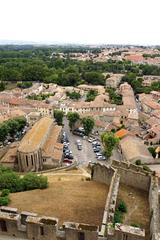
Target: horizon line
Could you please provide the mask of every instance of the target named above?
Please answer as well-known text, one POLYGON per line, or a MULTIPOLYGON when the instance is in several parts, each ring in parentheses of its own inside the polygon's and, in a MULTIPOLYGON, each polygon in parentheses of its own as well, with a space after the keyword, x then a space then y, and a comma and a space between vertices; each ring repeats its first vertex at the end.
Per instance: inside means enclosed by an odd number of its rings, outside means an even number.
POLYGON ((52 41, 46 40, 42 41, 42 40, 37 41, 29 40, 16 40, 0 39, 0 45, 63 45, 68 45, 83 46, 81 45, 88 46, 94 46, 92 45, 99 46, 104 46, 102 45, 111 46, 139 46, 148 47, 159 47, 160 45, 160 44, 149 44, 131 43, 92 43, 74 42, 70 42, 52 41))

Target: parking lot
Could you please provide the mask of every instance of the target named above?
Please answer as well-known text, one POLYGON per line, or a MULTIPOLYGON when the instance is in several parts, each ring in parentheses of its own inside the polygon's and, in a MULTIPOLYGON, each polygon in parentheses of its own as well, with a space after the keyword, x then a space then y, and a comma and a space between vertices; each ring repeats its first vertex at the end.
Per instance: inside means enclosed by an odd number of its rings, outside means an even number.
POLYGON ((77 161, 79 165, 88 165, 89 162, 93 162, 91 163, 97 162, 96 154, 94 152, 92 147, 92 143, 88 142, 88 140, 84 139, 83 138, 72 134, 72 133, 69 128, 68 123, 68 122, 65 118, 63 131, 65 131, 69 140, 69 148, 72 152, 74 159, 75 160, 77 161), (82 150, 78 150, 76 142, 77 140, 81 140, 80 141, 82 145, 82 150))

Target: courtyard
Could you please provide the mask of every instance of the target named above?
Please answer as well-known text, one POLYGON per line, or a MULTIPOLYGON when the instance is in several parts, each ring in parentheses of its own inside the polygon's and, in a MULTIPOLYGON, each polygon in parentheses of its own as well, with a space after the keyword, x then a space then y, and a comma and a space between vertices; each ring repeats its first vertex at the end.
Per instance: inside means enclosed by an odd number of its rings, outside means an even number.
POLYGON ((40 215, 50 216, 55 217, 59 219, 59 225, 63 224, 63 222, 67 221, 71 221, 82 223, 92 224, 100 226, 102 221, 103 214, 106 200, 108 192, 108 187, 104 184, 92 181, 87 181, 78 177, 75 182, 72 175, 70 181, 68 176, 66 182, 63 176, 62 178, 59 177, 55 178, 50 178, 49 183, 49 188, 42 190, 35 190, 24 192, 14 193, 10 194, 11 200, 10 207, 16 207, 20 211, 29 211, 37 213, 40 215))
POLYGON ((124 214, 123 224, 130 225, 136 225, 140 227, 141 228, 145 229, 146 234, 146 238, 144 239, 148 240, 149 238, 149 208, 148 197, 148 193, 142 190, 125 185, 120 184, 119 192, 118 197, 118 201, 122 200, 126 203, 127 207, 127 212, 128 213, 124 214))

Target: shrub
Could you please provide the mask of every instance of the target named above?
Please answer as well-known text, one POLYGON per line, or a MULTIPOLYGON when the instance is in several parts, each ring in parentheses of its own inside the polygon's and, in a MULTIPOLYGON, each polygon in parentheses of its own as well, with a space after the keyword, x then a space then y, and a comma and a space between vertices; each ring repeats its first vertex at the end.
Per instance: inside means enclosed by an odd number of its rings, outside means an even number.
POLYGON ((4 196, 6 197, 0 197, 0 206, 7 206, 9 204, 10 200, 9 196, 4 196))
POLYGON ((152 147, 148 147, 149 152, 150 152, 154 159, 156 157, 156 153, 155 149, 157 148, 152 147))
POLYGON ((17 192, 35 189, 43 189, 48 187, 48 184, 47 177, 43 176, 39 176, 35 174, 31 173, 26 174, 23 178, 19 178, 21 177, 16 173, 11 170, 0 166, 0 190, 2 190, 3 197, 6 196, 7 196, 8 192, 17 192))
POLYGON ((151 170, 148 166, 144 165, 143 168, 145 171, 151 172, 151 170))
POLYGON ((44 189, 48 187, 48 184, 47 177, 43 176, 37 176, 37 175, 33 173, 29 173, 27 174, 23 177, 21 181, 22 181, 23 190, 25 191, 27 190, 40 189, 44 189))
POLYGON ((0 174, 0 190, 7 189, 11 192, 17 192, 22 190, 21 184, 21 180, 19 176, 15 173, 12 171, 8 172, 10 171, 7 171, 3 172, 3 174, 0 174))
POLYGON ((141 160, 136 160, 135 164, 137 165, 141 165, 141 160))
POLYGON ((137 224, 134 223, 130 225, 133 227, 140 228, 140 225, 138 224, 137 224))
POLYGON ((114 222, 113 222, 115 226, 115 223, 122 223, 123 219, 123 215, 122 212, 120 212, 117 208, 114 215, 114 222))
POLYGON ((123 213, 127 213, 127 207, 124 201, 121 200, 118 206, 118 210, 123 213))
POLYGON ((80 97, 81 99, 81 97, 80 93, 73 91, 74 92, 69 93, 71 92, 66 92, 66 94, 70 99, 74 99, 78 100, 80 97))
POLYGON ((1 193, 1 197, 5 197, 9 195, 10 192, 9 189, 3 189, 1 193))
POLYGON ((48 180, 46 176, 38 176, 39 180, 39 189, 44 189, 48 187, 48 180))
POLYGON ((94 101, 96 97, 98 94, 99 93, 95 90, 89 90, 86 96, 86 100, 87 102, 94 101))

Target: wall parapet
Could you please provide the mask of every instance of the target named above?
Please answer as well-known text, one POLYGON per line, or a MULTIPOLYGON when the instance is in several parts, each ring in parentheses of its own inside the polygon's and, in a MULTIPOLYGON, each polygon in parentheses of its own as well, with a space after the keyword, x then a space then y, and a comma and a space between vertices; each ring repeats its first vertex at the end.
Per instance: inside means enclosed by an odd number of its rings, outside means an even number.
POLYGON ((160 211, 159 196, 158 189, 159 191, 158 181, 157 177, 152 177, 150 187, 149 193, 149 197, 150 215, 150 231, 151 239, 154 240, 160 239, 160 211))
POLYGON ((79 235, 84 235, 86 240, 98 240, 98 234, 99 230, 98 226, 88 224, 78 223, 65 222, 62 227, 59 228, 58 223, 59 222, 57 218, 42 216, 38 216, 37 214, 28 212, 21 212, 20 214, 16 208, 2 207, 0 209, 0 236, 8 236, 20 239, 25 239, 44 240, 59 240, 57 239, 66 240, 79 240, 79 235))

